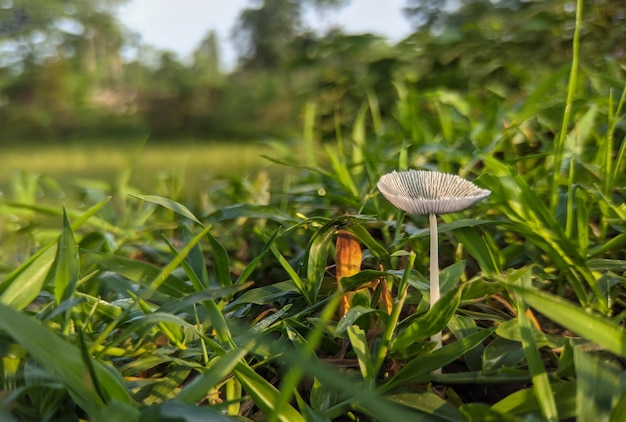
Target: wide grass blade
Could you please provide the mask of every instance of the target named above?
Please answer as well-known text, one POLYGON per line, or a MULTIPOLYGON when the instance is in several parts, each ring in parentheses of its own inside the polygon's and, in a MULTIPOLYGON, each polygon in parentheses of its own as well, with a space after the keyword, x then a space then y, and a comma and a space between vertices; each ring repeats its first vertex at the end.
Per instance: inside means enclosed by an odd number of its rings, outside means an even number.
POLYGON ((607 318, 600 315, 589 313, 573 303, 554 295, 531 288, 526 288, 507 284, 507 287, 528 304, 555 322, 583 337, 594 342, 603 348, 621 357, 626 359, 626 332, 614 322, 607 318))
POLYGON ((367 340, 365 331, 355 325, 351 325, 347 330, 350 342, 357 357, 362 376, 365 381, 366 385, 370 385, 376 377, 374 370, 373 363, 367 340))
POLYGON ((0 302, 8 305, 16 309, 22 309, 29 305, 40 293, 44 286, 51 268, 52 268, 56 258, 58 245, 54 244, 49 244, 33 256, 20 267, 8 276, 3 285, 5 288, 0 297, 0 302))
POLYGON ((209 367, 184 387, 180 393, 176 396, 175 401, 192 404, 198 402, 206 397, 208 391, 214 388, 224 381, 245 356, 248 352, 247 348, 243 347, 239 347, 230 351, 223 355, 216 358, 211 361, 209 367))
MULTIPOLYGON (((503 414, 524 415, 531 413, 540 413, 540 408, 539 399, 534 388, 527 388, 516 391, 493 405, 493 409, 503 414)), ((577 382, 556 382, 551 384, 551 388, 558 412, 560 418, 570 418, 576 416, 576 400, 577 382)))
POLYGON ((434 334, 442 331, 455 313, 460 303, 462 294, 462 288, 460 287, 447 292, 426 314, 417 318, 404 328, 399 328, 396 336, 392 339, 390 348, 392 352, 398 352, 406 349, 412 344, 418 341, 428 338, 434 334))
POLYGON ((0 304, 0 327, 26 349, 31 356, 44 368, 60 380, 68 389, 79 405, 87 412, 92 414, 105 403, 94 386, 98 382, 98 389, 103 395, 106 400, 116 400, 128 404, 133 403, 124 385, 120 382, 120 378, 115 376, 99 362, 91 361, 97 378, 93 380, 79 349, 75 346, 67 342, 37 321, 5 305, 0 304))
POLYGON ((425 355, 421 355, 408 362, 397 374, 382 386, 383 391, 387 391, 398 386, 416 379, 422 379, 427 374, 452 362, 479 345, 493 333, 493 329, 479 331, 469 335, 458 341, 445 345, 440 349, 435 350, 425 355))
POLYGON ((180 203, 171 199, 159 196, 153 195, 149 195, 129 194, 133 197, 156 205, 159 205, 172 211, 196 223, 201 226, 203 225, 200 221, 187 207, 180 203))
MULTIPOLYGON (((29 305, 39 294, 42 290, 48 278, 48 274, 54 263, 57 255, 58 239, 55 239, 42 247, 25 262, 9 274, 0 284, 0 290, 2 294, 0 297, 0 303, 8 304, 17 309, 22 309, 29 305)), ((88 221, 105 205, 109 202, 110 197, 107 197, 76 218, 74 223, 69 226, 69 230, 75 230, 88 221)))
MULTIPOLYGON (((531 324, 526 315, 527 308, 522 300, 518 300, 517 307, 518 319, 522 345, 530 373, 531 373, 534 391, 542 413, 546 420, 555 422, 559 420, 557 408, 546 370, 543 363, 531 329, 531 324)), ((527 271, 522 282, 526 284, 531 284, 530 273, 527 271)))
POLYGON ((246 364, 242 364, 235 368, 234 373, 247 393, 251 396, 256 405, 267 415, 275 415, 281 422, 305 422, 304 418, 297 410, 287 403, 282 403, 278 410, 277 405, 280 401, 281 392, 246 364))
POLYGON ((582 344, 574 347, 574 359, 577 378, 576 413, 578 420, 610 421, 614 407, 625 392, 625 387, 620 379, 621 366, 614 362, 610 362, 585 350, 594 348, 587 345, 582 344))

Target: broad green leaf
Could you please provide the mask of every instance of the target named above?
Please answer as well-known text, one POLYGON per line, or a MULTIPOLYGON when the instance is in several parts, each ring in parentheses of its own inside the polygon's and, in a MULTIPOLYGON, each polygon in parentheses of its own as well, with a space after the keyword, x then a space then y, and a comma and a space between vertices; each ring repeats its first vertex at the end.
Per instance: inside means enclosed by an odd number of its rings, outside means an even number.
POLYGON ((338 396, 338 391, 333 385, 320 382, 317 378, 314 378, 312 388, 311 386, 310 400, 310 404, 313 409, 319 412, 325 411, 327 410, 336 404, 338 396))
POLYGON ((620 385, 620 373, 623 369, 616 362, 612 362, 586 351, 591 345, 583 345, 574 346, 574 360, 577 378, 576 413, 578 420, 609 421, 614 407, 624 393, 624 387, 620 385))
MULTIPOLYGON (((533 388, 524 388, 509 395, 492 406, 493 409, 503 414, 524 415, 531 413, 539 414, 540 409, 536 394, 533 388)), ((576 416, 576 393, 577 387, 576 382, 553 382, 551 386, 560 418, 571 418, 576 416)))
POLYGON ((364 284, 372 281, 378 278, 388 276, 394 276, 395 278, 399 274, 394 274, 390 272, 379 271, 375 270, 363 270, 358 273, 348 277, 342 277, 340 281, 342 287, 346 290, 354 290, 359 288, 364 284))
MULTIPOLYGON (((199 291, 207 288, 209 283, 208 271, 207 270, 207 265, 203 251, 200 244, 196 244, 189 253, 186 260, 184 262, 188 264, 195 277, 195 281, 190 277, 195 289, 199 291)), ((190 241, 193 237, 191 230, 187 225, 183 225, 185 243, 186 242, 190 241)))
POLYGON ((381 387, 386 391, 429 373, 450 363, 480 344, 493 333, 493 329, 487 329, 471 334, 464 338, 455 342, 445 345, 440 349, 432 351, 427 354, 419 356, 410 361, 401 369, 395 375, 381 387))
POLYGON ((454 231, 455 236, 467 251, 478 263, 482 272, 488 276, 496 276, 502 272, 501 265, 497 257, 494 253, 491 245, 487 238, 488 235, 484 232, 481 237, 479 230, 469 228, 459 228, 454 231))
POLYGON ((460 303, 462 290, 462 286, 453 290, 442 296, 440 300, 425 314, 417 318, 413 321, 404 329, 400 328, 398 333, 392 339, 390 348, 392 352, 396 352, 404 350, 412 344, 421 340, 428 338, 434 334, 442 331, 455 313, 460 303))
POLYGON ((0 302, 8 305, 16 309, 22 309, 29 305, 41 292, 48 277, 49 272, 55 262, 58 244, 45 246, 40 252, 34 255, 9 276, 2 285, 7 286, 0 297, 0 302))
MULTIPOLYGON (((526 315, 527 308, 523 302, 519 301, 517 307, 519 326, 522 344, 528 367, 532 377, 533 387, 541 412, 546 420, 555 422, 559 420, 558 411, 546 370, 533 335, 530 321, 526 315)), ((526 273, 526 284, 530 284, 530 273, 526 273)))
POLYGON ((609 319, 599 315, 587 312, 578 306, 562 298, 539 290, 508 285, 506 286, 527 303, 555 322, 621 357, 626 357, 626 334, 623 329, 609 319))
POLYGON ((336 336, 340 336, 362 316, 373 312, 377 312, 377 310, 372 308, 360 306, 354 306, 340 319, 336 327, 334 334, 336 336))
MULTIPOLYGON (((235 368, 234 373, 237 378, 254 402, 267 416, 274 412, 275 406, 279 401, 280 393, 276 388, 246 364, 242 363, 235 368)), ((279 420, 285 422, 304 422, 304 417, 294 409, 290 404, 284 404, 277 415, 279 420)))
POLYGON ((141 413, 139 409, 126 403, 114 400, 107 404, 102 409, 98 409, 94 417, 94 422, 122 421, 127 422, 141 422, 141 413))
POLYGON ((487 371, 502 368, 509 368, 516 367, 519 362, 524 358, 524 352, 520 342, 508 340, 504 338, 498 337, 489 343, 485 348, 483 354, 483 369, 487 371))
POLYGON ((203 225, 193 213, 185 206, 173 200, 164 197, 152 195, 147 195, 131 194, 130 196, 134 197, 141 200, 161 206, 170 210, 184 217, 189 219, 198 224, 202 226, 203 225))
MULTIPOLYGON (((448 323, 448 327, 456 339, 462 339, 480 330, 474 319, 457 314, 455 314, 448 323)), ((482 357, 484 348, 480 345, 463 355, 466 364, 470 370, 475 371, 482 369, 482 357)))
POLYGON ((366 382, 368 384, 374 380, 377 374, 374 374, 374 370, 373 363, 365 331, 355 325, 351 325, 347 330, 351 345, 356 355, 363 378, 366 382))
POLYGON ((517 416, 500 412, 492 408, 485 404, 479 403, 468 403, 460 406, 459 411, 463 418, 461 419, 465 422, 522 422, 522 419, 517 416))
POLYGON ((465 261, 459 261, 447 267, 440 271, 439 277, 440 283, 440 290, 442 295, 454 289, 458 284, 465 270, 465 261))
POLYGON ((210 363, 207 369, 185 386, 176 397, 174 401, 185 403, 194 404, 206 397, 208 391, 220 384, 230 374, 240 361, 244 358, 248 351, 245 347, 240 347, 229 351, 225 355, 214 358, 210 363))
POLYGON ((425 416, 422 417, 415 415, 415 421, 445 421, 456 422, 461 419, 461 415, 456 408, 434 393, 417 391, 410 393, 400 393, 389 395, 388 399, 393 402, 401 404, 409 408, 416 409, 425 416))
MULTIPOLYGON (((496 335, 508 340, 520 342, 523 340, 520 331, 520 324, 519 319, 512 319, 498 325, 496 331, 496 335)), ((530 330, 537 348, 546 347, 555 348, 564 344, 565 340, 559 336, 550 336, 540 331, 533 325, 531 325, 530 330)))
POLYGON ((39 322, 3 304, 0 304, 0 327, 26 349, 31 356, 44 368, 66 386, 78 403, 86 412, 93 414, 99 408, 104 407, 105 401, 114 400, 129 404, 131 400, 125 386, 111 372, 98 362, 92 361, 97 379, 92 379, 79 349, 75 346, 65 341, 54 332, 45 327, 39 322), (103 396, 99 395, 95 387, 96 382, 103 396))
POLYGON ((376 239, 374 239, 367 229, 362 224, 357 224, 347 227, 346 229, 356 236, 359 241, 382 263, 384 269, 388 269, 392 268, 391 265, 390 255, 386 248, 381 245, 376 239))
POLYGON ((315 233, 309 244, 307 251, 307 293, 310 303, 315 303, 326 271, 327 259, 331 244, 332 236, 336 233, 339 222, 334 220, 327 223, 315 233))

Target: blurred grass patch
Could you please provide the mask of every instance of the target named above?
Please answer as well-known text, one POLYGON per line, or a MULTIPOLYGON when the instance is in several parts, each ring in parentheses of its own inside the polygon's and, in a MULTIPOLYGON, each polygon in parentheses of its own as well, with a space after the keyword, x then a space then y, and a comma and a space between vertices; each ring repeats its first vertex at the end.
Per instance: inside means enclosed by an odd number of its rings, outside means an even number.
POLYGON ((249 177, 264 169, 277 173, 285 171, 284 167, 278 166, 261 157, 272 149, 262 142, 224 141, 203 142, 183 139, 173 139, 167 142, 152 143, 148 141, 142 148, 140 140, 125 142, 114 140, 87 140, 65 144, 34 144, 26 142, 18 143, 12 147, 4 147, 0 159, 0 188, 4 193, 9 188, 11 179, 17 171, 47 176, 57 181, 62 185, 67 185, 78 179, 94 179, 105 182, 113 183, 125 172, 130 170, 131 176, 130 183, 143 191, 148 191, 155 186, 157 181, 166 181, 174 177, 185 181, 186 194, 193 195, 217 177, 249 177))

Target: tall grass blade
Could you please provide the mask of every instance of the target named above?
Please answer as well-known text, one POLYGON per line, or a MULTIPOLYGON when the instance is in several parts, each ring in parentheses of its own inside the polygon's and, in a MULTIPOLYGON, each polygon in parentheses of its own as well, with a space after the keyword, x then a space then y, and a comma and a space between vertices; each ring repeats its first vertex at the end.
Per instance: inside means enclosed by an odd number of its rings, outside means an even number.
POLYGON ((54 290, 57 303, 58 304, 70 299, 75 293, 79 275, 79 260, 78 249, 67 214, 64 209, 63 216, 63 227, 59 241, 55 263, 56 268, 54 290))
POLYGON ((505 286, 512 291, 528 304, 555 322, 583 337, 594 342, 601 347, 623 358, 626 358, 626 332, 611 320, 599 315, 589 313, 572 303, 562 298, 542 291, 511 285, 505 286))
POLYGON ((262 377, 246 364, 241 364, 235 368, 234 373, 246 391, 252 398, 255 403, 266 415, 270 415, 274 414, 280 422, 305 422, 304 417, 294 408, 289 404, 283 404, 277 409, 277 405, 280 401, 280 392, 271 384, 262 377))
MULTIPOLYGON (((531 324, 526 315, 527 308, 522 301, 518 301, 517 306, 517 311, 522 345, 530 373, 531 373, 534 391, 542 413, 546 420, 554 422, 559 420, 558 412, 549 380, 531 329, 531 324)), ((526 272, 522 278, 521 282, 525 285, 531 285, 530 272, 526 272)))
POLYGON ((204 226, 200 221, 187 207, 180 203, 171 199, 159 196, 153 195, 147 195, 131 194, 130 196, 134 197, 141 200, 157 205, 161 206, 170 210, 177 214, 182 216, 196 223, 201 226, 204 226))
POLYGON ((178 402, 193 404, 198 402, 206 397, 208 391, 214 388, 224 381, 245 356, 248 352, 248 348, 240 347, 229 351, 223 355, 215 358, 211 361, 209 367, 184 387, 174 400, 178 402))
POLYGON ((555 138, 554 153, 554 165, 551 196, 550 201, 550 210, 555 211, 558 203, 559 191, 562 176, 561 172, 566 139, 571 118, 573 103, 577 85, 578 71, 579 63, 580 39, 582 23, 583 5, 583 0, 576 0, 576 16, 573 39, 572 52, 572 58, 565 107, 561 127, 558 138, 555 138))
POLYGON ((578 420, 609 421, 611 417, 614 406, 624 393, 625 389, 620 379, 621 367, 617 364, 593 355, 585 350, 590 345, 579 345, 574 347, 574 357, 577 379, 577 401, 576 413, 578 420))
POLYGON ((131 399, 124 384, 99 362, 91 362, 98 379, 93 380, 78 348, 67 342, 35 320, 5 305, 0 304, 0 327, 26 349, 31 356, 44 368, 60 380, 68 389, 79 405, 88 413, 92 414, 105 403, 94 387, 95 382, 99 382, 99 388, 107 400, 115 400, 125 403, 132 403, 131 399))
MULTIPOLYGON (((0 284, 0 303, 8 304, 17 309, 22 309, 29 305, 39 294, 42 290, 47 280, 48 274, 56 258, 58 243, 58 238, 43 246, 20 266, 12 271, 0 284)), ((69 226, 71 230, 75 230, 88 221, 105 205, 109 202, 110 197, 107 197, 76 218, 73 224, 69 226)))

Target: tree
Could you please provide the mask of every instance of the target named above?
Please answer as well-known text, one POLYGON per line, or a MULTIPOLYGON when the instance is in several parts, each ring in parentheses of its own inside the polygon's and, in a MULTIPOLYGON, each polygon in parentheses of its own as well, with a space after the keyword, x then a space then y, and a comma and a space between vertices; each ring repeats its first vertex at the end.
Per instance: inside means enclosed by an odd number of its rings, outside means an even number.
POLYGON ((264 0, 256 7, 244 9, 239 16, 238 23, 234 32, 234 37, 238 42, 241 50, 242 62, 246 67, 267 68, 274 68, 282 64, 287 54, 289 45, 297 35, 303 33, 302 20, 303 9, 307 6, 311 6, 321 10, 331 7, 338 7, 345 4, 348 0, 264 0))

